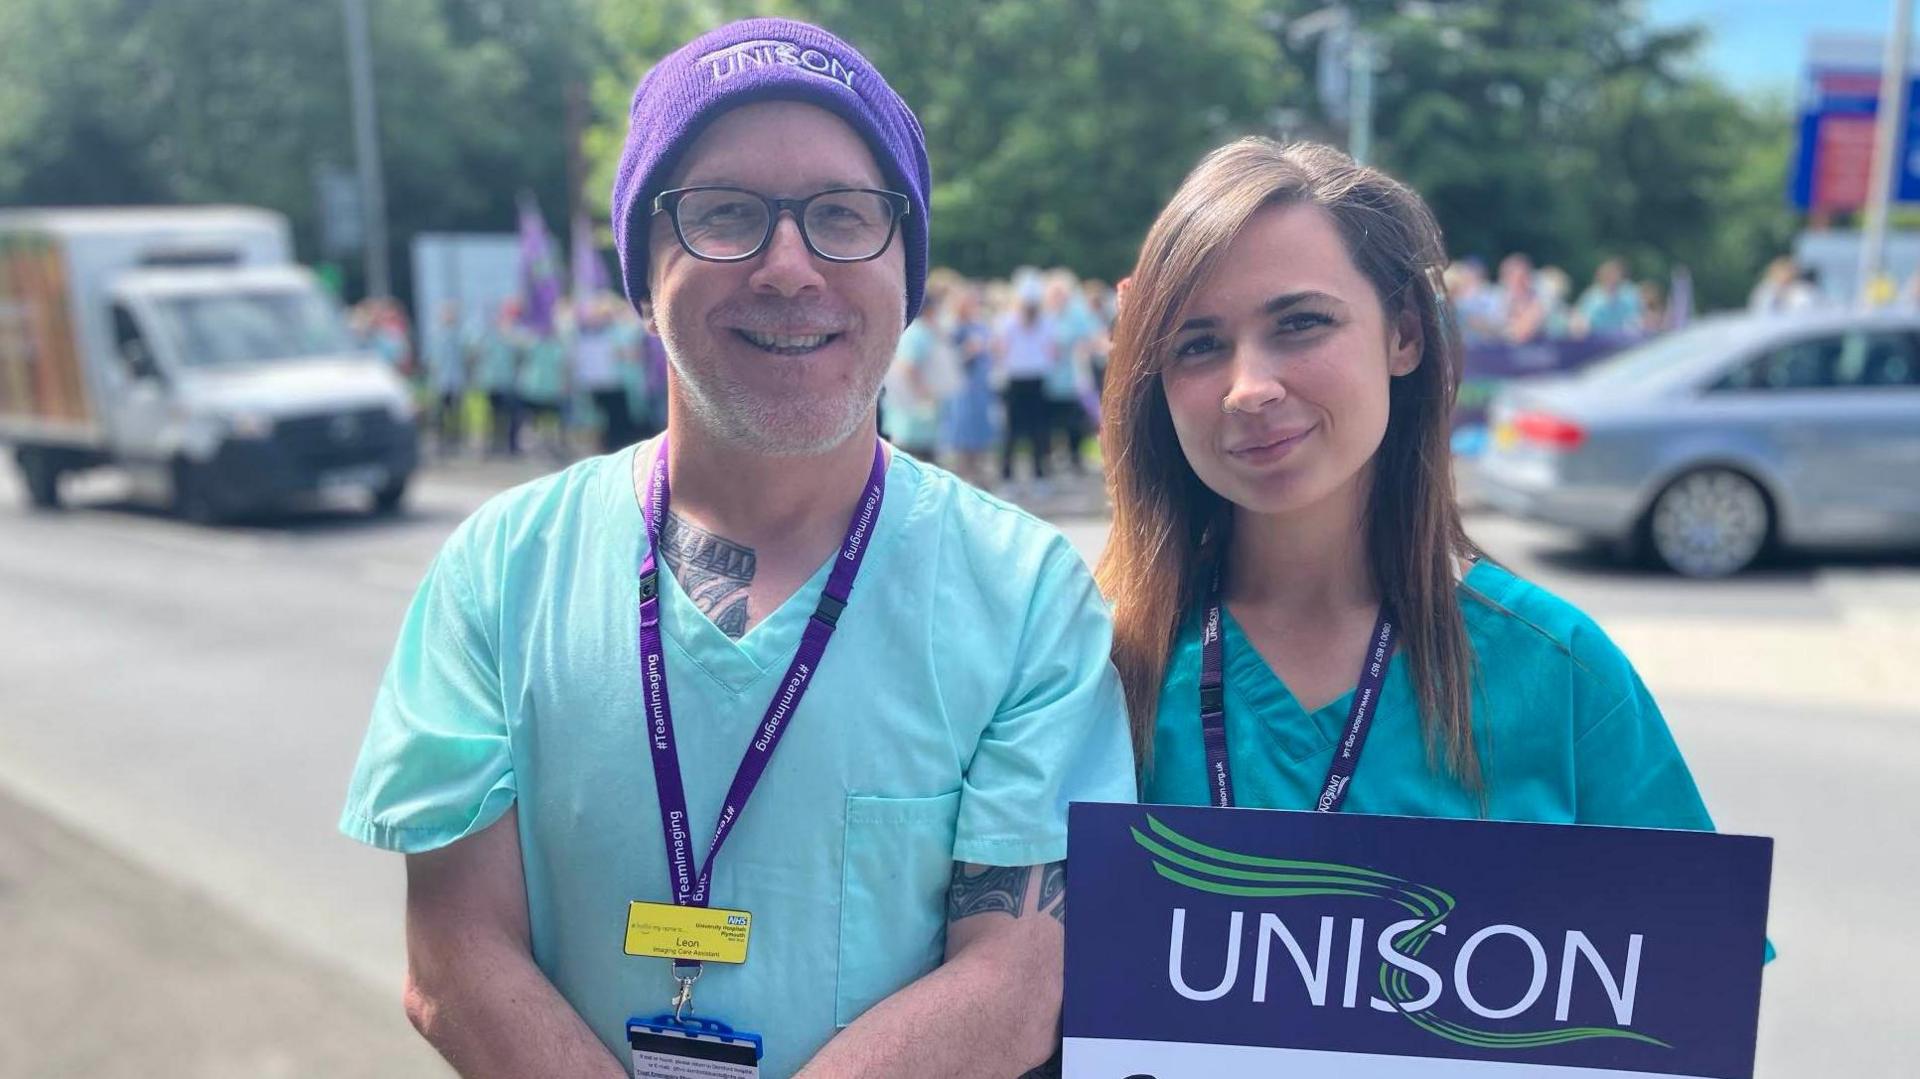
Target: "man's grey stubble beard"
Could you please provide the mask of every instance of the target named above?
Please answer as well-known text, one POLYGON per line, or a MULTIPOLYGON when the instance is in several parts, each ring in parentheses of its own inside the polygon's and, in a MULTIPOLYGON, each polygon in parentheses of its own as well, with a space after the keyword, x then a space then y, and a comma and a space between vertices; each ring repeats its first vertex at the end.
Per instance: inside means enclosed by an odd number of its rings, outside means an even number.
POLYGON ((862 424, 871 424, 874 409, 897 339, 877 356, 863 357, 847 390, 802 400, 763 394, 744 387, 726 375, 724 366, 717 359, 703 359, 694 348, 683 347, 678 335, 664 322, 661 328, 678 394, 690 414, 706 431, 770 456, 815 456, 847 441, 862 424), (811 409, 812 416, 795 415, 798 408, 811 409))

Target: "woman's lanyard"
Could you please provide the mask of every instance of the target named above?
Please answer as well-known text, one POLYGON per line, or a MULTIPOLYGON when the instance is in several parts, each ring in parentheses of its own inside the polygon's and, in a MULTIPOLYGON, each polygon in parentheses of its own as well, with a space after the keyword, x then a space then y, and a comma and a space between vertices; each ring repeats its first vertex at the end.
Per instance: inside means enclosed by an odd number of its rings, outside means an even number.
MULTIPOLYGON (((858 574, 884 495, 886 459, 883 445, 876 441, 873 463, 864 492, 855 509, 817 607, 806 625, 798 651, 743 757, 725 797, 704 865, 695 874, 684 788, 671 717, 661 630, 657 554, 669 504, 668 439, 664 435, 659 443, 643 508, 648 544, 640 570, 639 644, 642 688, 667 856, 674 882, 674 902, 679 905, 705 906, 715 859, 750 798, 790 720, 808 689, 858 574)), ((675 975, 685 992, 700 973, 699 963, 675 961, 675 975)))
MULTIPOLYGON (((1343 805, 1370 727, 1397 632, 1389 607, 1382 605, 1354 694, 1343 739, 1336 750, 1315 809, 1321 812, 1338 812, 1343 805)), ((1227 747, 1224 702, 1222 623, 1222 603, 1216 578, 1202 636, 1202 669, 1199 684, 1202 734, 1213 806, 1224 808, 1235 806, 1227 747)))

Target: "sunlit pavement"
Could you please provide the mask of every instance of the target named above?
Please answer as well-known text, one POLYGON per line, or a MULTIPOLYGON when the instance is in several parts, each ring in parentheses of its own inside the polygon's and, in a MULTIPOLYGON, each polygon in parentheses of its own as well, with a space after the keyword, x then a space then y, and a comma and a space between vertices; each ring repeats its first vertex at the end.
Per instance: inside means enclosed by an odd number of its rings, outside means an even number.
MULTIPOLYGON (((374 688, 406 601, 445 533, 492 492, 546 465, 460 462, 424 477, 403 517, 378 521, 345 507, 213 530, 126 505, 111 478, 76 485, 69 512, 28 513, 10 472, 0 479, 0 792, 0 831, 27 839, 0 845, 0 931, 39 944, 0 965, 0 1072, 27 1075, 438 1074, 430 1054, 412 1043, 399 1010, 401 863, 338 838, 332 828, 374 688), (319 1060, 318 1041, 273 1040, 273 999, 292 974, 314 997, 299 1004, 334 1054, 319 1060), (117 1053, 95 1023, 49 1021, 50 1015, 125 1017, 179 1049, 173 1056, 117 1053)), ((1913 837, 1920 801, 1920 557, 1792 561, 1731 582, 1700 583, 1615 565, 1543 529, 1477 514, 1469 528, 1494 557, 1588 609, 1633 658, 1664 708, 1723 828, 1778 837, 1772 932, 1783 956, 1768 972, 1759 1075, 1904 1075, 1920 1051, 1920 1028, 1909 1015, 1920 936, 1906 913, 1920 880, 1913 837)), ((1105 539, 1091 484, 1039 504, 1091 558, 1105 539)))

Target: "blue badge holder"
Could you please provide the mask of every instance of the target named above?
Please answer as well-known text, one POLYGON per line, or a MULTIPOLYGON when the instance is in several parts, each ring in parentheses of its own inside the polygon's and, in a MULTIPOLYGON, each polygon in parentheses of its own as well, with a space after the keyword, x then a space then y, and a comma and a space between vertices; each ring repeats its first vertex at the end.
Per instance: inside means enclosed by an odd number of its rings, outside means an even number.
POLYGON ((670 1013, 661 1013, 649 1018, 631 1017, 626 1024, 630 1046, 636 1036, 647 1033, 672 1035, 722 1046, 739 1047, 751 1046, 756 1063, 765 1055, 761 1035, 735 1029, 723 1022, 691 1016, 678 1020, 670 1013))

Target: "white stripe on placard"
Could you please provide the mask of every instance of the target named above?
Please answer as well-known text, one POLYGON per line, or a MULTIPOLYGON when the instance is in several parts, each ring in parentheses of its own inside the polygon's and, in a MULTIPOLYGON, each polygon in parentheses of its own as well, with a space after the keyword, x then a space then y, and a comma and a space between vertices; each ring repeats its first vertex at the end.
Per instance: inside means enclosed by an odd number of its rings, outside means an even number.
POLYGON ((1664 1079, 1679 1074, 1428 1057, 1396 1056, 1310 1050, 1113 1039, 1067 1038, 1064 1043, 1063 1079, 1261 1079, 1284 1075, 1293 1079, 1621 1079, 1664 1079))

